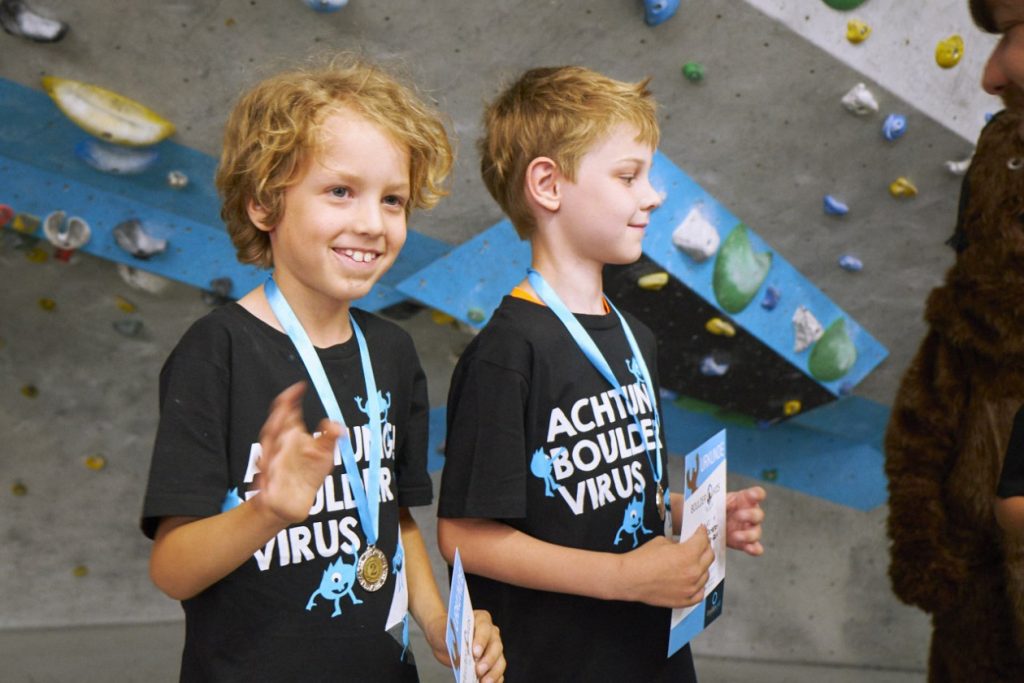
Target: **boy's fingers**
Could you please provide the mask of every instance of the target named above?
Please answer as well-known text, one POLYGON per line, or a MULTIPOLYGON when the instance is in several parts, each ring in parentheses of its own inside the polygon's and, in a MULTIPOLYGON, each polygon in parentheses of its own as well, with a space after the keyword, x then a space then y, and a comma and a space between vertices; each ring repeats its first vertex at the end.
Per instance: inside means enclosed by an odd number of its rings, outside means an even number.
POLYGON ((317 443, 333 450, 335 442, 341 437, 344 432, 340 424, 325 417, 318 425, 318 430, 319 434, 316 438, 317 443))

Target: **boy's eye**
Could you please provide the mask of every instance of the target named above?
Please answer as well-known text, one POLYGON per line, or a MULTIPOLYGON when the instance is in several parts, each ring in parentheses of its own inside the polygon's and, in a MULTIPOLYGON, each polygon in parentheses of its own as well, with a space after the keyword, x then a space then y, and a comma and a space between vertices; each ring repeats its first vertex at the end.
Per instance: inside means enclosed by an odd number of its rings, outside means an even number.
POLYGON ((396 195, 389 195, 383 198, 383 202, 389 206, 400 207, 404 207, 406 202, 406 198, 396 195))
POLYGON ((626 175, 620 177, 624 182, 627 186, 632 185, 636 178, 636 176, 632 175, 626 175))
POLYGON ((335 187, 330 190, 331 194, 335 197, 342 198, 349 196, 350 192, 349 192, 348 188, 342 187, 335 187))

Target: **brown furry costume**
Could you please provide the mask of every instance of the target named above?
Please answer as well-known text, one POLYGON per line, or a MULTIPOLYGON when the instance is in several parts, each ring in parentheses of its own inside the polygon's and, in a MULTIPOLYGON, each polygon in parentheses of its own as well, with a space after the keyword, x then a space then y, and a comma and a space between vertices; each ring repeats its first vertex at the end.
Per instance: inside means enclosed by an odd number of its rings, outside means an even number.
POLYGON ((957 231, 951 243, 959 253, 943 284, 930 293, 924 316, 931 327, 899 386, 885 440, 890 511, 888 531, 891 542, 890 578, 897 597, 933 615, 933 631, 929 663, 929 682, 1024 682, 1024 544, 1006 538, 993 517, 996 488, 1015 412, 1024 400, 1024 116, 1020 92, 1007 98, 1008 109, 993 119, 982 133, 962 191, 957 231))

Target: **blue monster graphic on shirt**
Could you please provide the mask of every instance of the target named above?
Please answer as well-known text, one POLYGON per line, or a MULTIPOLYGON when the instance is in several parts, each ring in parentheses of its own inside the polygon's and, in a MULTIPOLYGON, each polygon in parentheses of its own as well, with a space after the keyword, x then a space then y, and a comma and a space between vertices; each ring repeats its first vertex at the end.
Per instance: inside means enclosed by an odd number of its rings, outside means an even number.
POLYGON ((545 484, 545 497, 554 497, 554 491, 562 487, 553 479, 553 467, 552 462, 556 456, 562 452, 567 451, 564 447, 559 449, 549 458, 546 454, 543 448, 539 448, 533 453, 530 465, 530 470, 533 475, 543 480, 545 484))
POLYGON ((649 534, 654 532, 643 526, 643 521, 645 497, 645 493, 641 491, 641 495, 632 499, 627 505, 624 512, 623 522, 616 534, 614 544, 617 545, 621 542, 623 533, 632 534, 633 538, 633 548, 637 548, 638 542, 637 533, 641 532, 649 534))
POLYGON ((243 501, 239 495, 237 487, 228 490, 221 506, 221 513, 226 512, 242 504, 243 501))
MULTIPOLYGON (((386 392, 386 400, 384 393, 377 391, 378 403, 381 409, 380 419, 382 427, 387 425, 387 417, 391 404, 391 392, 386 392)), ((369 412, 370 408, 369 401, 364 402, 361 396, 356 396, 354 399, 359 410, 369 417, 369 412)))
POLYGON ((356 578, 356 567, 354 562, 350 565, 344 563, 340 556, 336 561, 328 565, 324 572, 320 585, 312 594, 306 607, 306 611, 314 608, 317 596, 334 601, 334 611, 331 616, 336 617, 342 614, 340 603, 342 597, 348 596, 354 605, 362 604, 363 601, 358 599, 354 594, 352 589, 356 578))

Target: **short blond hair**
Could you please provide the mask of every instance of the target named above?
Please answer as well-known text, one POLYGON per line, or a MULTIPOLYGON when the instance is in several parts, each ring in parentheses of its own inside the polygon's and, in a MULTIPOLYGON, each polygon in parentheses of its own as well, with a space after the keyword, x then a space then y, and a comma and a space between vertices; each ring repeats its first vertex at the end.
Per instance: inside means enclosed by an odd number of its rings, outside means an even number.
POLYGON ((638 131, 638 140, 655 148, 660 136, 656 113, 656 104, 648 88, 649 78, 636 83, 618 81, 586 68, 577 66, 534 68, 526 72, 502 92, 486 109, 484 115, 484 135, 478 143, 483 180, 491 194, 512 222, 521 239, 529 239, 536 228, 536 220, 525 197, 525 174, 530 162, 539 157, 551 158, 567 178, 573 182, 581 159, 597 140, 618 123, 632 124, 638 131))
POLYGON ((298 181, 308 162, 322 150, 321 125, 328 116, 342 108, 351 109, 379 126, 410 154, 410 197, 405 209, 433 207, 447 192, 444 184, 453 164, 453 151, 440 114, 422 101, 413 88, 385 69, 352 55, 338 55, 308 67, 292 69, 261 81, 241 95, 227 120, 222 151, 215 182, 222 199, 221 215, 237 251, 239 261, 266 267, 274 265, 269 235, 252 223, 248 212, 250 201, 266 212, 266 224, 276 226, 284 215, 284 192, 298 181))

